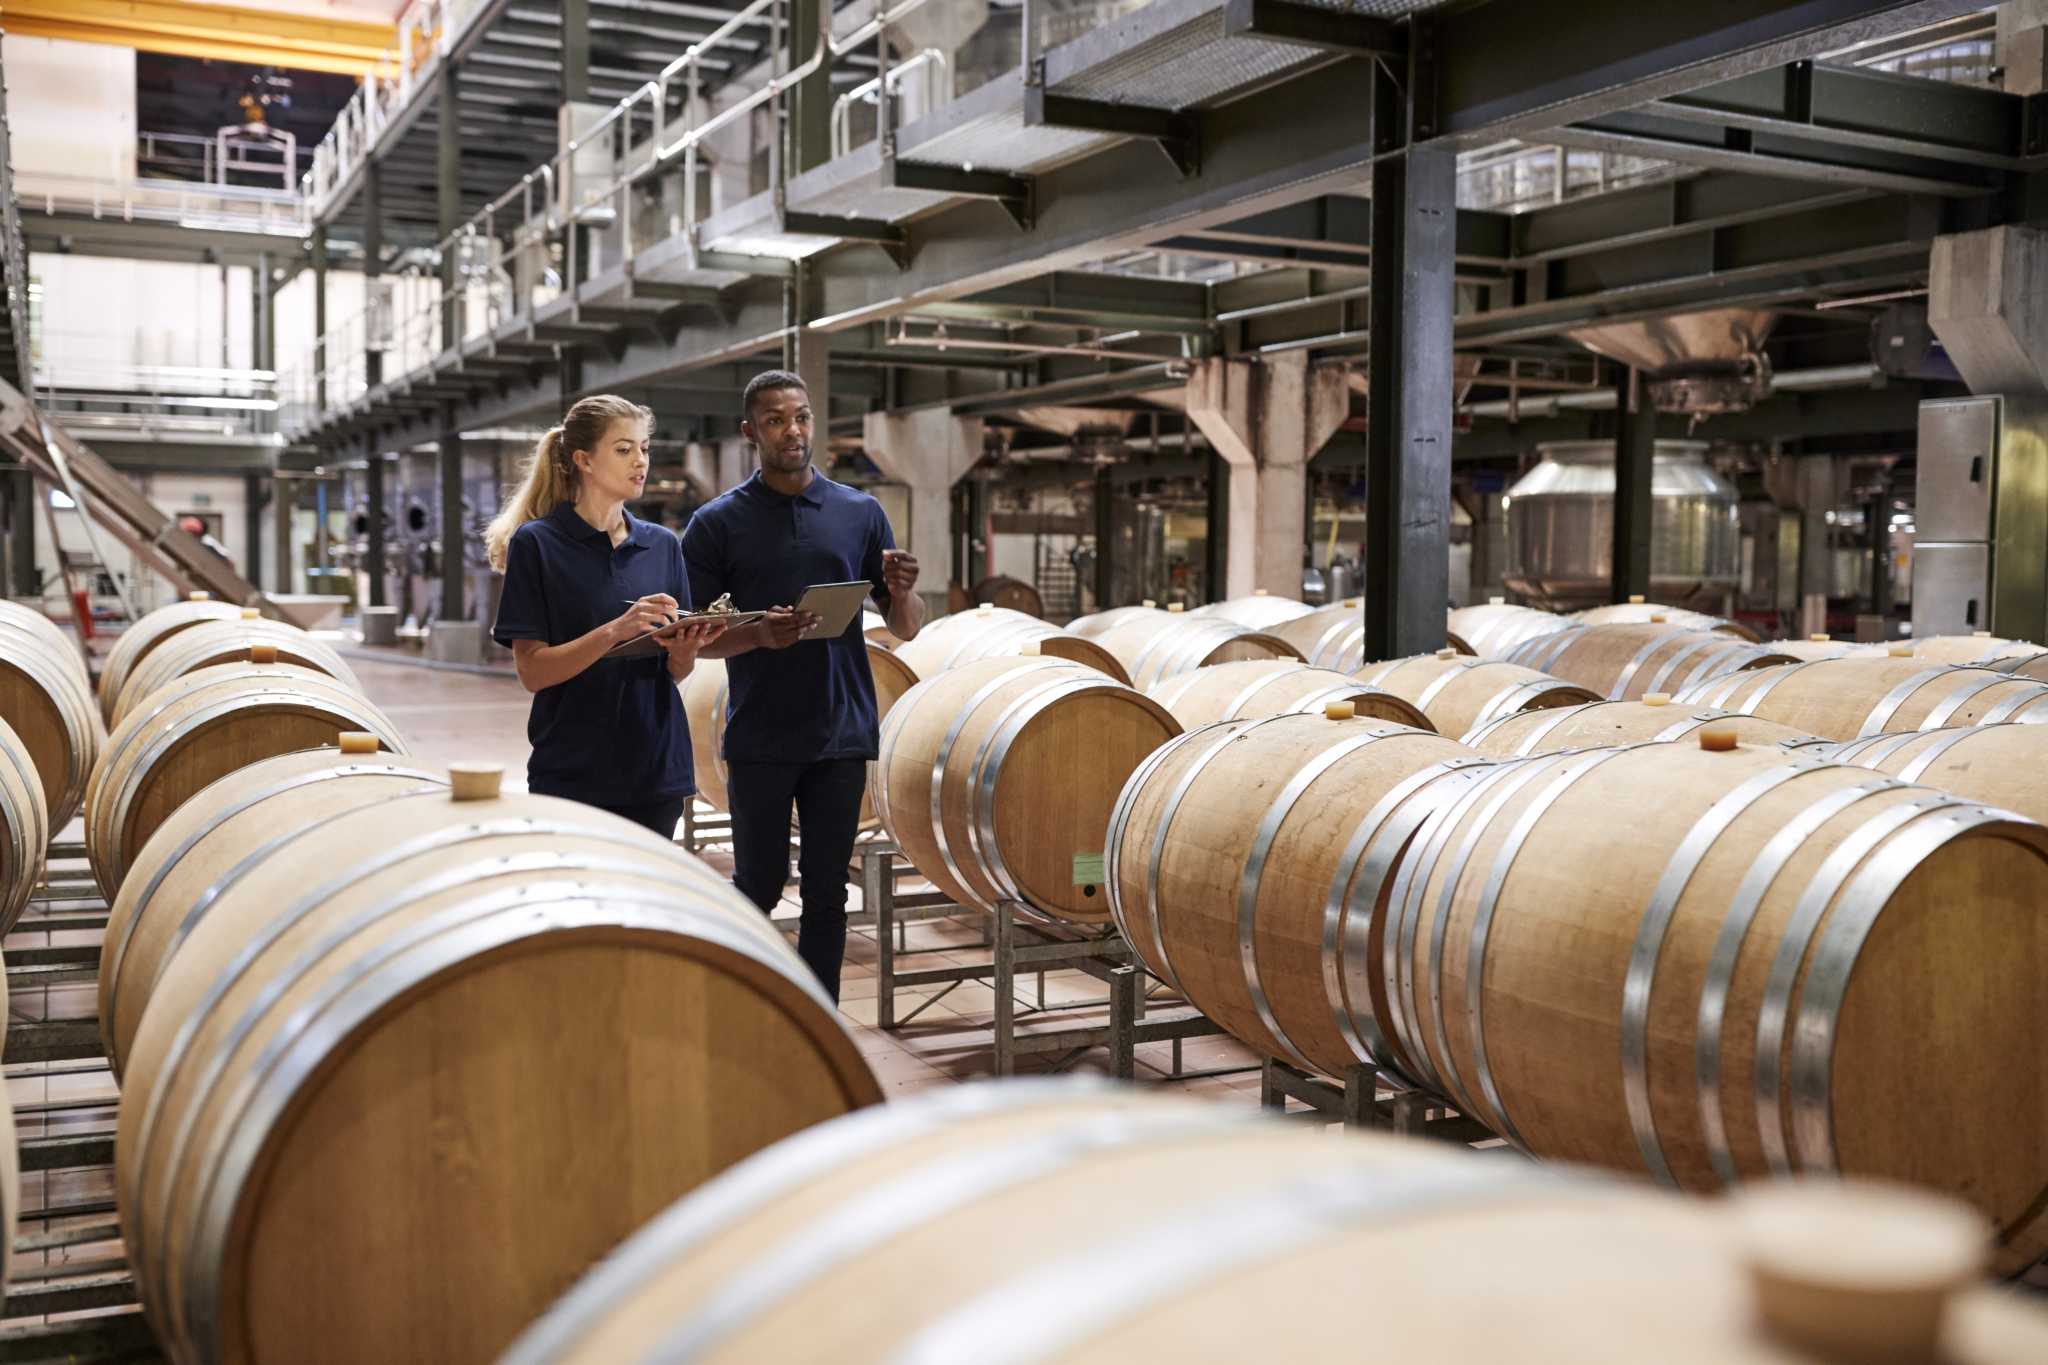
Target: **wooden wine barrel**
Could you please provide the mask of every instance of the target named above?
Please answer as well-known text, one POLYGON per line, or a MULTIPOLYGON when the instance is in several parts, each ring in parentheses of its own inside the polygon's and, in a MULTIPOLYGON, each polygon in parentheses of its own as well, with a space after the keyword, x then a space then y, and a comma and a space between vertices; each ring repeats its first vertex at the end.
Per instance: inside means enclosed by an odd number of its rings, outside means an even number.
POLYGON ((1408 701, 1339 672, 1283 660, 1254 660, 1216 665, 1169 678, 1152 688, 1149 695, 1170 711, 1184 730, 1224 721, 1290 713, 1319 713, 1332 703, 1350 704, 1356 716, 1430 730, 1434 728, 1423 713, 1408 701))
POLYGON ((366 732, 341 733, 338 744, 276 755, 235 770, 197 792, 166 819, 137 852, 131 871, 110 904, 99 968, 99 1021, 109 1067, 118 1078, 144 1009, 171 956, 207 911, 206 892, 228 870, 342 813, 431 788, 447 788, 446 773, 379 749, 379 738, 366 732))
POLYGON ((254 762, 284 753, 334 744, 342 731, 372 732, 386 749, 401 754, 407 748, 390 719, 358 693, 328 676, 287 664, 221 664, 189 675, 130 714, 109 739, 104 759, 96 770, 85 813, 87 853, 98 885, 111 903, 136 853, 172 812, 212 781, 254 762))
POLYGON ((1853 641, 1837 640, 1825 634, 1816 634, 1799 641, 1783 640, 1770 642, 1765 646, 1770 652, 1787 656, 1793 660, 1798 661, 1871 655, 1882 655, 1885 651, 1882 645, 1853 641))
POLYGON ((2012 655, 1989 662, 1983 666, 2013 677, 2048 682, 2048 653, 2012 655))
MULTIPOLYGON (((699 658, 690 674, 680 685, 690 734, 698 797, 719 810, 729 809, 729 772, 722 753, 728 706, 728 675, 724 660, 699 658)), ((869 640, 867 652, 875 690, 879 724, 897 702, 919 679, 909 664, 892 651, 869 640)), ((864 795, 860 812, 860 827, 865 831, 878 826, 871 795, 864 795)))
POLYGON ((48 647, 51 657, 68 660, 73 666, 77 677, 90 689, 90 678, 76 638, 65 628, 58 625, 38 609, 0 596, 0 623, 40 637, 48 647))
POLYGON ((2048 722, 2048 684, 1987 669, 1943 666, 1907 656, 1857 656, 1796 663, 1709 680, 1679 695, 1680 703, 1712 706, 1766 718, 1826 739, 1844 741, 1868 734, 2016 721, 2031 723, 2048 722))
POLYGON ((358 693, 363 689, 358 678, 332 647, 293 625, 256 619, 205 622, 182 631, 150 652, 130 672, 116 700, 109 723, 117 727, 137 706, 144 705, 153 693, 179 678, 207 667, 248 659, 253 648, 268 646, 273 652, 272 661, 303 667, 330 676, 358 693))
POLYGON ((1831 1181, 1746 1194, 1729 1210, 1616 1180, 1551 1172, 1370 1132, 1331 1138, 1189 1100, 1035 1080, 959 1086, 838 1119, 758 1157, 657 1217, 520 1337, 499 1365, 616 1365, 620 1362, 1046 1362, 1089 1365, 1168 1360, 1184 1362, 1406 1360, 1817 1365, 1826 1360, 1940 1360, 1951 1365, 2033 1365, 2048 1348, 2048 1308, 1981 1282, 1982 1234, 1967 1210, 1921 1195, 1831 1181), (1365 1284, 1387 1306, 1366 1325, 1344 1310, 1365 1284), (968 1253, 1015 1237, 1038 1249, 1028 1257, 968 1253))
POLYGON ((1254 631, 1225 620, 1199 617, 1179 612, 1164 612, 1125 619, 1107 633, 1096 637, 1098 643, 1121 662, 1133 686, 1144 690, 1167 678, 1205 666, 1250 659, 1301 659, 1298 649, 1273 635, 1254 631))
POLYGON ((1122 663, 1098 642, 1067 633, 1035 617, 989 604, 927 623, 914 640, 899 644, 895 651, 919 678, 928 678, 962 663, 993 657, 1022 657, 1027 651, 1081 663, 1128 685, 1130 680, 1122 663))
POLYGON ((1697 743, 1655 743, 1516 759, 1485 770, 1419 832, 1384 906, 1382 976, 1395 982, 1381 1026, 1393 1065, 1534 1155, 1640 1171, 1695 1192, 1778 1173, 1839 1173, 1929 1186, 1973 1202, 1997 1227, 2001 1269, 2015 1274, 2048 1252, 2048 1069, 2013 1064, 2036 1047, 2048 991, 2048 828, 1968 801, 1768 747, 1736 745, 1709 726, 1697 743), (1997 1141, 1974 1119, 1988 1094, 1999 1097, 1997 1141))
POLYGON ((61 831, 77 812, 106 738, 75 645, 10 618, 0 620, 0 721, 10 726, 25 747, 40 780, 50 831, 61 831))
POLYGON ((665 838, 579 802, 499 793, 490 772, 456 768, 451 789, 394 797, 302 828, 264 856, 224 871, 145 1008, 124 1072, 114 1165, 124 1239, 148 1319, 173 1360, 254 1362, 489 1361, 583 1271, 680 1194, 772 1142, 881 1097, 872 1073, 808 971, 776 930, 719 875, 665 838))
POLYGON ((1119 928, 1152 973, 1175 986, 1200 1010, 1252 1047, 1311 1069, 1337 1075, 1375 1055, 1375 1020, 1362 941, 1350 936, 1367 918, 1352 899, 1356 887, 1377 888, 1422 819, 1467 770, 1485 764, 1473 751, 1440 736, 1367 719, 1296 714, 1234 721, 1189 732, 1158 750, 1125 787, 1108 822, 1110 906, 1119 928))
POLYGON ((1632 624, 1663 624, 1730 635, 1753 644, 1761 639, 1754 630, 1740 622, 1706 613, 1632 599, 1629 603, 1604 605, 1579 611, 1571 617, 1572 621, 1587 625, 1632 624))
POLYGON ((102 666, 100 678, 100 700, 102 716, 110 723, 114 707, 129 674, 149 653, 176 634, 201 623, 242 619, 242 609, 232 604, 213 600, 201 593, 188 600, 175 603, 147 613, 118 635, 102 666))
MULTIPOLYGON (((10 931, 22 913, 45 870, 51 829, 42 781, 27 746, 5 720, 0 718, 0 938, 10 931)), ((4 985, 0 985, 0 1001, 4 1001, 4 985)))
POLYGON ((1447 626, 1449 643, 1460 652, 1486 658, 1503 659, 1527 641, 1555 634, 1572 624, 1568 618, 1546 611, 1509 603, 1497 597, 1484 604, 1450 610, 1447 626))
POLYGON ((1731 673, 1794 662, 1793 658, 1711 631, 1659 623, 1645 624, 1576 625, 1557 634, 1524 643, 1510 655, 1511 661, 1575 682, 1610 700, 1637 700, 1653 691, 1676 695, 1697 682, 1731 673))
POLYGON ((2048 651, 2038 644, 1993 636, 1988 631, 1966 636, 1937 636, 1911 639, 1899 642, 1910 650, 1910 656, 1934 664, 1987 666, 1996 661, 2014 660, 2021 661, 2048 655, 2048 651))
POLYGON ((1007 575, 996 575, 982 580, 974 585, 972 594, 975 604, 987 604, 1037 618, 1043 617, 1043 599, 1034 586, 1007 575))
POLYGON ((2048 726, 2000 724, 1874 735, 1831 746, 1817 752, 1829 759, 1880 772, 1906 782, 1932 787, 2048 823, 2048 726))
POLYGON ((1362 601, 1353 599, 1346 603, 1320 609, 1272 627, 1268 633, 1294 647, 1310 666, 1353 674, 1364 665, 1364 624, 1362 601))
POLYGON ((1091 639, 1099 638, 1126 621, 1168 614, 1148 599, 1144 604, 1107 609, 1075 618, 1066 626, 1067 633, 1091 639))
POLYGON ((889 629, 886 619, 882 614, 869 610, 863 610, 863 634, 869 642, 892 650, 902 643, 889 629))
POLYGON ((1573 683, 1508 662, 1463 656, 1447 649, 1432 655, 1421 655, 1368 666, 1355 675, 1363 681, 1403 697, 1424 712, 1440 735, 1458 739, 1499 717, 1524 710, 1569 706, 1599 699, 1597 694, 1573 683))
POLYGON ((1670 742, 1693 736, 1703 725, 1714 724, 1733 731, 1740 742, 1764 745, 1818 743, 1815 737, 1775 722, 1707 707, 1674 705, 1666 694, 1656 693, 1640 701, 1601 701, 1501 717, 1464 738, 1468 746, 1493 758, 1523 757, 1562 750, 1650 742, 1670 742))
POLYGON ((1293 598, 1270 594, 1261 589, 1248 596, 1230 598, 1195 609, 1189 615, 1218 618, 1252 630, 1270 632, 1280 624, 1310 615, 1318 609, 1293 598))
POLYGON ((869 786, 880 821, 914 867, 957 902, 992 908, 1000 901, 1018 902, 1063 919, 1093 924, 1109 919, 1108 896, 1098 881, 1085 879, 1077 863, 1102 857, 1110 812, 1124 783, 1146 758, 1180 730, 1170 713, 1155 701, 1086 667, 1059 659, 1030 658, 978 660, 922 681, 899 701, 882 727, 879 759, 869 786))

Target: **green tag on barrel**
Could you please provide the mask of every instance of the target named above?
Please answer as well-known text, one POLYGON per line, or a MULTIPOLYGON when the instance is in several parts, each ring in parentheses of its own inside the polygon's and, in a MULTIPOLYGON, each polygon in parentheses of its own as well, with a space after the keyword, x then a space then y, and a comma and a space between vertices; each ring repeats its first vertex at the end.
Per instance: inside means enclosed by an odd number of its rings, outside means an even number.
POLYGON ((1077 854, 1072 857, 1073 884, 1078 886, 1089 885, 1101 885, 1105 880, 1105 855, 1100 853, 1094 854, 1077 854))

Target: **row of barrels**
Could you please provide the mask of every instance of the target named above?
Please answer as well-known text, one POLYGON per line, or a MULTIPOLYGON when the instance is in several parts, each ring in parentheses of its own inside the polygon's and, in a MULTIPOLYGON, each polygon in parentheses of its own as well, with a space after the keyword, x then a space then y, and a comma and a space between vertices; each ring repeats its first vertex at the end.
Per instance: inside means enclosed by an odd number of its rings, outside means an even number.
POLYGON ((1334 711, 1222 722, 1173 739, 1134 773, 1112 812, 1106 872, 1113 918, 1148 967, 1229 1031, 1268 1054, 1327 1075, 1377 1065, 1439 1095, 1534 1155, 1646 1172, 1691 1191, 1774 1174, 1842 1173, 1925 1183, 1970 1198, 1997 1226, 2000 1269, 2016 1273, 2048 1253, 2048 1075, 2025 1063, 2048 990, 2048 802, 2048 729, 2014 724, 1880 734, 1830 745, 1749 714, 1733 724, 1659 697, 1651 702, 1605 701, 1505 718, 1467 744, 1334 711))
POLYGON ((880 1085, 793 949, 726 879, 669 840, 584 804, 503 790, 496 768, 424 766, 370 733, 347 733, 336 744, 258 758, 197 791, 144 841, 111 909, 99 983, 105 1052, 122 1085, 115 1155, 119 1214, 141 1301, 167 1355, 176 1361, 488 1360, 598 1258, 684 1192, 771 1142, 880 1098, 880 1085))
POLYGON ((500 1365, 637 1365, 648 1362, 1070 1362, 1414 1359, 1635 1365, 1648 1360, 1750 1365, 1818 1365, 1835 1361, 2029 1365, 2048 1355, 2048 1309, 1983 1283, 1984 1228, 1969 1209, 1918 1192, 1840 1181, 1759 1187, 1728 1203, 1682 1200, 1618 1180, 1565 1175, 1388 1136, 1357 1134, 1340 1141, 1199 1102, 1057 1081, 980 1083, 839 1118, 764 1152, 667 1211, 608 1258, 502 1356, 500 1365), (1351 1312, 1362 1287, 1398 1311, 1351 1312))

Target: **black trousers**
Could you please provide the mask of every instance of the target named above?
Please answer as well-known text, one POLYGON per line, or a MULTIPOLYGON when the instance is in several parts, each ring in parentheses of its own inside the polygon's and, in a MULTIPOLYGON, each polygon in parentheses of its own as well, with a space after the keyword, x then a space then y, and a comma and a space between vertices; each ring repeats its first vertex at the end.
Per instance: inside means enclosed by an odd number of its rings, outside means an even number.
POLYGON ((619 805, 596 802, 585 803, 645 827, 664 838, 673 840, 679 822, 690 798, 685 795, 643 803, 619 805))
POLYGON ((799 866, 801 913, 797 950, 830 997, 838 1001, 846 933, 847 871, 859 824, 859 811, 866 784, 867 762, 863 758, 825 759, 807 764, 729 762, 728 795, 733 827, 736 887, 766 913, 778 904, 788 878, 790 818, 793 804, 801 830, 799 866))

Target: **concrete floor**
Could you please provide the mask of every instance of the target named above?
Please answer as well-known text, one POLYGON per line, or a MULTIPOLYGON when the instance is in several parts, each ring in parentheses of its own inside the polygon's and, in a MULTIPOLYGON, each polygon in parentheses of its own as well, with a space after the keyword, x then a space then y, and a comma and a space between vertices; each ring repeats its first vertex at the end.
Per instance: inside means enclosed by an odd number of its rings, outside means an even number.
MULTIPOLYGON (((415 756, 432 763, 468 760, 503 763, 509 783, 522 783, 529 750, 525 730, 530 698, 515 678, 506 674, 431 668, 412 662, 387 662, 375 651, 355 649, 348 658, 369 696, 407 737, 415 756)), ((876 1029, 876 944, 870 931, 850 933, 842 986, 841 1013, 889 1094, 896 1095, 993 1074, 991 988, 971 981, 952 988, 920 987, 899 992, 898 1018, 932 1001, 912 1022, 890 1033, 876 1029)), ((1172 1046, 1161 1042, 1137 1049, 1141 1078, 1182 1090, 1255 1106, 1259 1089, 1256 1054, 1230 1038, 1188 1040, 1181 1048, 1181 1068, 1190 1072, 1245 1067, 1234 1074, 1171 1081, 1172 1046)), ((908 947, 936 950, 918 965, 986 960, 970 946, 983 940, 979 915, 908 926, 908 947)), ((1044 998, 1053 1009, 1047 1023, 1068 1027, 1102 1020, 1103 985, 1077 971, 1047 973, 1044 998)), ((1108 1074, 1108 1055, 1098 1048, 1070 1060, 1066 1071, 1108 1074)), ((1018 982, 1019 1016, 1038 1005, 1037 977, 1018 982)), ((793 884, 775 918, 788 918, 792 938, 797 908, 793 884)), ((1046 1071, 1053 1060, 1043 1055, 1020 1058, 1019 1071, 1046 1071)), ((703 856, 723 872, 731 867, 724 851, 711 847, 703 856)), ((858 886, 850 888, 850 908, 859 908, 858 886)))

